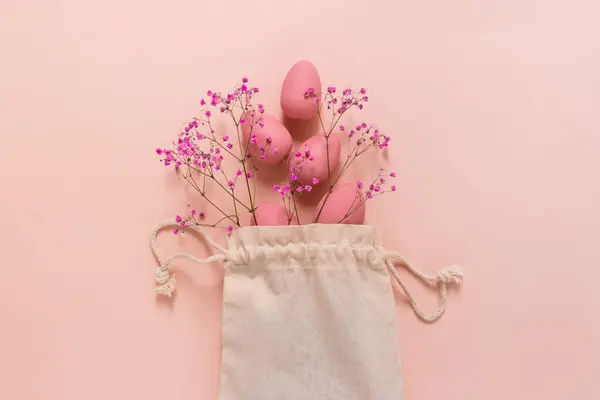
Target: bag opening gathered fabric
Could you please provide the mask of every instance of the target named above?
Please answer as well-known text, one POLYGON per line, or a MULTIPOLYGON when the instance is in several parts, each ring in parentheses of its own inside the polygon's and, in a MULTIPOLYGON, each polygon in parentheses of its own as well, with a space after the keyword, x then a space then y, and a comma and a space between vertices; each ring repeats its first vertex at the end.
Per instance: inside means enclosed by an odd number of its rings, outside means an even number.
POLYGON ((157 293, 171 296, 176 287, 176 277, 167 269, 173 260, 183 257, 201 264, 222 261, 225 272, 223 298, 222 355, 219 400, 326 400, 397 400, 402 398, 402 383, 394 293, 389 276, 394 277, 405 292, 415 313, 424 321, 433 322, 441 316, 445 308, 447 283, 459 283, 462 274, 458 268, 445 269, 435 276, 427 276, 414 269, 400 255, 383 250, 375 227, 364 225, 319 224, 275 227, 257 226, 239 228, 229 238, 228 249, 223 248, 196 228, 219 253, 203 260, 182 252, 163 260, 155 246, 159 229, 176 226, 172 220, 161 224, 151 234, 151 245, 159 264, 156 273, 157 293), (438 286, 440 290, 440 305, 432 315, 426 315, 418 306, 397 273, 396 266, 403 266, 425 281, 438 286))

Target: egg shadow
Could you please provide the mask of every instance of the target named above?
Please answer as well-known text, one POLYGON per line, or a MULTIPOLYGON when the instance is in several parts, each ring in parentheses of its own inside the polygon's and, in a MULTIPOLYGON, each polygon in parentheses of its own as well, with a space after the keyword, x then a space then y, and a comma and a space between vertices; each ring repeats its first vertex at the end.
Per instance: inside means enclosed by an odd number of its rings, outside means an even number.
POLYGON ((298 203, 304 206, 316 206, 318 203, 324 196, 327 193, 328 185, 324 183, 324 184, 315 185, 310 192, 304 192, 299 196, 297 198, 298 203))
POLYGON ((299 141, 303 142, 309 138, 316 135, 316 134, 320 133, 321 129, 319 121, 316 117, 309 120, 296 120, 282 115, 281 120, 290 133, 294 141, 299 141))
MULTIPOLYGON (((264 186, 276 184, 281 182, 286 179, 288 168, 288 157, 286 156, 280 163, 276 164, 266 164, 262 163, 258 164, 258 170, 256 170, 255 177, 258 183, 264 186)), ((250 169, 254 169, 254 161, 247 161, 250 169)))
POLYGON ((155 304, 159 307, 165 308, 172 312, 174 307, 174 299, 177 297, 178 293, 176 290, 171 296, 171 297, 166 296, 157 294, 155 297, 155 304))

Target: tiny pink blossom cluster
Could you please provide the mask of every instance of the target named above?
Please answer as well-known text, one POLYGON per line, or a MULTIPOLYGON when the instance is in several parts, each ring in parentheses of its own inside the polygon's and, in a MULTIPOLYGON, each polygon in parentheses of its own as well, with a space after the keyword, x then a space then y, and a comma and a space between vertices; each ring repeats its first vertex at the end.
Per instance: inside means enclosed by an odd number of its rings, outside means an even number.
MULTIPOLYGON (((242 84, 237 86, 233 92, 223 95, 221 93, 210 90, 207 91, 207 96, 210 97, 210 105, 218 108, 221 113, 232 110, 232 108, 236 105, 236 101, 241 98, 245 98, 249 103, 253 96, 253 95, 259 92, 259 88, 255 87, 250 88, 247 86, 248 80, 245 76, 242 80, 242 84)), ((211 115, 211 110, 206 110, 204 113, 208 119, 211 115)), ((202 98, 199 105, 206 106, 207 102, 202 98)))
MULTIPOLYGON (((277 148, 272 147, 272 140, 271 136, 266 136, 264 145, 259 145, 260 157, 261 160, 265 160, 269 154, 278 155, 279 153, 277 148)), ((258 139, 256 134, 252 134, 250 140, 251 144, 258 145, 258 139)))
MULTIPOLYGON (((336 94, 337 90, 335 86, 329 86, 325 95, 325 100, 324 100, 328 110, 334 110, 335 113, 342 114, 347 111, 352 107, 356 107, 360 110, 364 109, 364 104, 368 102, 369 98, 367 95, 367 91, 364 87, 357 91, 353 90, 350 88, 343 89, 340 94, 336 94)), ((314 88, 309 88, 304 94, 305 98, 310 98, 314 101, 318 101, 314 88)))
POLYGON ((201 225, 206 216, 205 212, 198 212, 193 208, 188 215, 184 217, 177 215, 175 218, 176 223, 181 227, 173 230, 173 233, 176 234, 182 232, 185 227, 191 224, 194 225, 201 225))
POLYGON ((349 130, 343 125, 339 125, 339 130, 347 133, 348 138, 358 137, 356 139, 356 146, 367 146, 376 145, 381 151, 390 145, 389 144, 391 137, 381 133, 375 125, 369 125, 364 122, 349 130))
POLYGON ((366 188, 364 182, 359 179, 356 183, 357 188, 362 192, 367 199, 371 199, 386 192, 393 192, 397 190, 397 186, 395 184, 391 184, 390 179, 396 178, 397 174, 394 172, 386 173, 382 170, 380 170, 379 174, 370 182, 366 188))
MULTIPOLYGON (((299 176, 301 173, 304 165, 306 161, 315 161, 315 157, 311 154, 311 150, 307 147, 302 151, 298 151, 292 156, 296 159, 296 163, 292 164, 289 170, 289 174, 288 176, 290 185, 284 185, 299 194, 312 191, 312 187, 311 184, 302 184, 300 181, 299 176)), ((311 180, 312 185, 316 185, 319 183, 319 179, 314 176, 311 180)), ((274 188, 274 190, 279 192, 283 195, 284 193, 274 188)))

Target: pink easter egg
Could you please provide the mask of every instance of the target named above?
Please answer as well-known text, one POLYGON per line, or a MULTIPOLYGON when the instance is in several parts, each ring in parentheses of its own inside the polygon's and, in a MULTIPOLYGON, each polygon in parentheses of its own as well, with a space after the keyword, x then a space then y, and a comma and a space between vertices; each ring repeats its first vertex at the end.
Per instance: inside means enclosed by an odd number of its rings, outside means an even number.
POLYGON ((329 169, 333 173, 339 164, 341 149, 341 136, 338 134, 330 134, 327 144, 325 136, 323 134, 311 137, 304 142, 298 150, 305 157, 298 157, 294 154, 290 159, 290 166, 302 166, 297 168, 296 174, 298 174, 299 182, 303 184, 312 184, 315 177, 319 182, 323 182, 329 177, 329 169), (308 158, 305 154, 308 149, 310 152, 308 158), (327 153, 329 153, 329 168, 328 166, 327 153))
POLYGON ((329 196, 325 195, 318 205, 314 216, 313 221, 326 224, 363 224, 365 218, 366 206, 363 202, 363 194, 355 183, 343 183, 333 189, 329 196), (317 215, 325 200, 325 204, 318 219, 317 215))
POLYGON ((285 116, 292 119, 305 120, 309 120, 316 116, 318 104, 314 100, 320 101, 321 97, 321 84, 320 77, 316 68, 310 61, 303 60, 296 63, 288 72, 282 84, 280 104, 285 116), (315 93, 310 93, 307 98, 305 94, 309 88, 313 88, 315 93))
MULTIPOLYGON (((288 225, 288 219, 286 211, 282 203, 266 203, 260 205, 256 208, 255 215, 256 220, 251 217, 251 225, 253 226, 257 225, 262 226, 283 226, 288 225)), ((290 223, 292 225, 297 225, 298 223, 294 215, 290 223)))
POLYGON ((242 129, 244 145, 248 143, 251 156, 257 160, 266 164, 277 164, 290 153, 292 146, 292 139, 290 133, 280 121, 271 115, 250 111, 245 113, 245 120, 242 124, 242 129))

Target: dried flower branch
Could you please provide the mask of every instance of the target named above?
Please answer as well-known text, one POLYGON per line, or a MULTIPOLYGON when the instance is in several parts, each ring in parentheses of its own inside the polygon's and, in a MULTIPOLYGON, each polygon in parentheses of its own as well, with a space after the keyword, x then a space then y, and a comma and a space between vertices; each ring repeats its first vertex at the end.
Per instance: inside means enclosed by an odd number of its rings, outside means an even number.
MULTIPOLYGON (((318 222, 325 205, 337 183, 355 160, 361 155, 373 148, 383 150, 388 147, 391 137, 382 134, 375 125, 369 125, 364 122, 352 129, 348 129, 343 125, 338 125, 343 116, 353 108, 364 109, 365 105, 369 100, 366 88, 361 88, 358 92, 348 88, 342 90, 341 95, 337 95, 337 88, 329 85, 323 101, 318 108, 317 113, 321 127, 325 133, 329 189, 316 215, 314 223, 318 222), (349 142, 348 151, 337 177, 333 177, 330 161, 329 148, 330 135, 336 130, 346 133, 349 142), (324 108, 332 113, 330 126, 326 130, 323 119, 324 108)), ((318 97, 314 96, 315 90, 310 88, 304 94, 305 98, 318 102, 318 97)), ((364 195, 370 199, 373 195, 368 192, 364 195)), ((350 215, 353 211, 346 216, 350 215)))
MULTIPOLYGON (((174 166, 177 172, 211 205, 223 216, 221 220, 228 220, 232 226, 241 226, 239 208, 244 209, 254 215, 255 210, 255 199, 250 187, 250 181, 258 167, 253 164, 250 170, 248 160, 250 156, 248 149, 249 143, 242 143, 241 139, 240 124, 248 123, 243 116, 249 111, 256 111, 260 114, 264 113, 264 108, 261 103, 255 108, 252 102, 253 95, 259 92, 259 88, 247 88, 248 79, 243 77, 241 85, 236 86, 233 92, 225 95, 219 92, 208 91, 209 102, 203 99, 199 102, 202 108, 201 116, 194 118, 184 126, 178 135, 178 139, 173 143, 173 149, 157 149, 156 152, 163 157, 161 160, 165 166, 174 166), (216 108, 222 113, 229 116, 235 127, 237 138, 237 155, 235 151, 236 146, 228 135, 219 135, 215 130, 211 121, 213 111, 210 108, 216 108), (206 184, 207 180, 214 183, 231 197, 234 210, 233 216, 226 212, 206 196, 206 184), (224 163, 225 157, 229 157, 239 164, 238 168, 230 173, 226 169, 224 163), (241 180, 247 189, 248 199, 243 201, 236 191, 241 180)), ((201 225, 193 218, 186 221, 201 225)), ((255 124, 263 124, 258 117, 255 124)), ((249 141, 256 140, 251 136, 249 141)))
MULTIPOLYGON (((242 224, 242 212, 250 212, 251 222, 257 224, 256 213, 257 209, 256 188, 254 178, 262 161, 277 162, 291 160, 286 182, 273 186, 273 190, 280 195, 287 224, 300 223, 297 198, 322 182, 306 168, 307 163, 315 162, 315 156, 308 146, 289 155, 287 147, 282 155, 270 135, 254 133, 265 128, 265 107, 261 104, 254 105, 253 98, 259 91, 258 87, 248 87, 248 79, 244 77, 231 93, 207 91, 207 99, 200 100, 201 114, 183 125, 171 149, 161 148, 156 150, 165 166, 173 168, 219 215, 214 223, 206 223, 206 212, 198 212, 192 209, 185 217, 177 216, 176 221, 182 226, 173 232, 180 233, 189 225, 212 227, 225 225, 229 233, 242 224), (214 185, 230 197, 233 212, 229 212, 207 196, 207 185, 214 185), (234 139, 226 132, 218 133, 212 121, 214 112, 224 114, 233 125, 235 132, 234 139)), ((320 101, 320 91, 308 87, 304 94, 304 99, 317 104, 317 114, 325 141, 325 157, 327 172, 327 191, 315 215, 314 222, 318 221, 331 194, 355 160, 370 149, 385 150, 391 139, 375 126, 363 122, 352 129, 340 124, 342 117, 352 109, 363 110, 369 100, 366 89, 354 90, 344 89, 338 94, 336 87, 330 86, 320 101), (339 165, 331 165, 330 142, 332 132, 342 132, 348 140, 348 150, 336 176, 332 173, 339 165), (329 127, 325 126, 324 117, 330 113, 329 127)), ((356 182, 357 196, 338 223, 342 222, 363 206, 365 202, 386 192, 395 191, 397 186, 389 184, 389 180, 395 178, 395 173, 384 173, 382 169, 366 186, 362 181, 356 182)))

